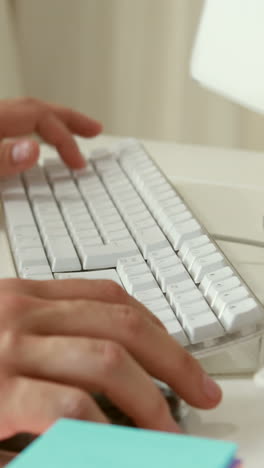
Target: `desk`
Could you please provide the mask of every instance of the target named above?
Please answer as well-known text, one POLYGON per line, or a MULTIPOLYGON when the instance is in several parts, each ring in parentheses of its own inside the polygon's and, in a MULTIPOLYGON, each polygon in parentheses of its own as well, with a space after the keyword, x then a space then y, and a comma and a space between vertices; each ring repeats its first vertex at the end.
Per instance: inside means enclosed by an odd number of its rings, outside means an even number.
MULTIPOLYGON (((248 244, 219 241, 221 247, 259 298, 264 301, 263 279, 264 275, 264 250, 262 246, 252 246, 252 242, 264 243, 263 220, 264 208, 264 187, 263 183, 264 165, 264 155, 255 152, 227 150, 159 142, 145 141, 145 145, 154 159, 174 184, 209 231, 220 238, 238 238, 248 240, 248 244)), ((264 435, 264 392, 255 388, 251 375, 238 378, 223 378, 219 380, 224 392, 223 402, 216 410, 206 411, 191 410, 185 422, 186 430, 194 434, 233 440, 240 445, 240 454, 246 461, 245 468, 259 468, 261 459, 264 454, 262 439, 264 435)), ((0 225, 0 252, 1 256, 0 277, 15 275, 2 223, 0 225)), ((101 136, 91 141, 79 141, 84 150, 97 146, 115 143, 117 138, 101 136)))

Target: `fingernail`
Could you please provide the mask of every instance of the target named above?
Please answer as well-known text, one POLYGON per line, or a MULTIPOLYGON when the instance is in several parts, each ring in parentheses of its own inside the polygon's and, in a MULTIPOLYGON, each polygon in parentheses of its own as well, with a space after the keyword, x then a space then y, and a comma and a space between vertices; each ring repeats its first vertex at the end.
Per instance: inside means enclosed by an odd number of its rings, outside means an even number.
POLYGON ((207 397, 211 400, 215 401, 220 399, 222 394, 222 392, 220 386, 212 379, 206 374, 204 374, 204 390, 207 397))
POLYGON ((30 141, 25 140, 23 141, 17 142, 13 147, 11 151, 11 155, 12 159, 15 164, 19 164, 23 162, 28 159, 31 155, 31 150, 32 146, 30 141))

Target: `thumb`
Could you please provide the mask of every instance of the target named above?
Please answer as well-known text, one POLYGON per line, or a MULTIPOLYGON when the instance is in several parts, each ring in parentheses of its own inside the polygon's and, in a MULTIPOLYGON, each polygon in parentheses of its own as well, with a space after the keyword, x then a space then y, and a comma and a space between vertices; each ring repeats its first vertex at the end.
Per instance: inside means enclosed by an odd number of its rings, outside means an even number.
POLYGON ((0 177, 4 177, 14 175, 27 169, 33 166, 36 162, 38 158, 39 152, 39 146, 37 142, 33 140, 27 139, 19 139, 21 140, 10 141, 4 142, 0 144, 0 177))

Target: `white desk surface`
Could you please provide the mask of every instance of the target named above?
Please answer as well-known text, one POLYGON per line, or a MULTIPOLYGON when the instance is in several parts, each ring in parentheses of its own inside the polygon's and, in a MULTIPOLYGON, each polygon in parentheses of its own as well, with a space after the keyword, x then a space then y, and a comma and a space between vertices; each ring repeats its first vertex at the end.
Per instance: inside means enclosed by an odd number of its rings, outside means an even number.
MULTIPOLYGON (((220 242, 221 247, 226 253, 259 298, 264 302, 264 233, 263 226, 264 204, 264 154, 247 151, 238 151, 151 141, 144 141, 145 145, 151 155, 184 197, 211 234, 249 240, 249 245, 227 242, 220 242), (263 247, 250 245, 251 241, 263 242, 263 247)), ((231 440, 239 444, 239 455, 245 459, 245 468, 260 468, 264 454, 263 444, 264 434, 264 390, 256 389, 251 376, 238 378, 227 378, 219 380, 224 392, 223 402, 217 409, 208 411, 191 410, 186 422, 186 430, 193 434, 231 440)), ((0 221, 0 277, 15 276, 1 218, 0 221)), ((100 136, 93 140, 80 143, 87 149, 116 143, 117 138, 100 136)))

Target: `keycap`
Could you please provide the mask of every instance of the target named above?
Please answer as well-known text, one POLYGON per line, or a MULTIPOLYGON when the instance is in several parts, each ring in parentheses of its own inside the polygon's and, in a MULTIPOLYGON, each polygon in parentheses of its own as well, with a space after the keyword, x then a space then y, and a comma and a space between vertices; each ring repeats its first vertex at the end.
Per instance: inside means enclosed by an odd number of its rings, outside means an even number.
MULTIPOLYGON (((37 267, 41 267, 46 266, 48 271, 48 264, 46 255, 44 250, 43 247, 39 248, 40 247, 35 247, 31 248, 17 249, 15 253, 15 259, 18 270, 21 274, 23 274, 23 270, 27 267, 35 267, 37 271, 37 267)), ((39 274, 40 273, 42 272, 38 270, 39 274)))
POLYGON ((33 275, 33 274, 24 273, 20 276, 25 279, 26 279, 42 281, 52 280, 54 279, 52 273, 47 273, 37 274, 33 275))
POLYGON ((214 253, 210 255, 208 255, 208 256, 196 259, 192 265, 189 271, 194 280, 197 284, 201 282, 204 276, 210 272, 224 267, 226 266, 223 255, 220 253, 214 253))
POLYGON ((209 307, 198 313, 199 312, 190 313, 189 309, 187 314, 185 312, 185 308, 186 307, 182 306, 181 313, 181 323, 183 327, 192 344, 194 344, 211 339, 220 337, 224 335, 224 330, 217 319, 212 312, 209 307))
POLYGON ((236 276, 232 276, 228 278, 221 281, 215 282, 209 287, 204 295, 210 305, 214 306, 213 305, 219 294, 221 295, 223 293, 236 288, 241 284, 240 280, 236 276))
POLYGON ((110 244, 106 244, 101 246, 96 246, 87 248, 84 253, 83 260, 83 268, 86 270, 91 270, 95 269, 116 267, 118 259, 125 257, 136 255, 139 252, 133 241, 129 240, 130 241, 122 241, 114 242, 110 244))
POLYGON ((202 258, 217 252, 216 247, 213 243, 208 243, 200 247, 195 248, 191 248, 187 254, 182 260, 187 269, 189 270, 192 266, 195 260, 198 259, 202 258))
POLYGON ((26 267, 22 268, 21 275, 23 278, 28 278, 32 276, 48 275, 49 276, 52 278, 53 278, 50 267, 47 261, 44 264, 35 266, 37 265, 25 266, 26 267))
POLYGON ((52 271, 54 272, 75 271, 81 270, 81 265, 79 259, 71 241, 69 237, 63 237, 49 237, 47 240, 46 244, 45 244, 52 271))
POLYGON ((221 321, 222 313, 226 306, 240 301, 245 298, 249 296, 249 292, 247 288, 245 286, 241 286, 236 288, 219 293, 216 297, 212 305, 212 307, 214 311, 221 321))
POLYGON ((188 254, 190 250, 198 248, 207 244, 210 242, 209 238, 207 235, 203 234, 204 235, 194 238, 195 239, 190 239, 184 242, 179 250, 178 254, 180 258, 181 258, 183 262, 185 258, 188 254))
POLYGON ((160 298, 153 300, 146 300, 141 302, 155 315, 164 323, 169 320, 170 320, 176 317, 173 311, 164 297, 160 297, 160 298))
POLYGON ((214 271, 210 272, 204 276, 199 286, 199 288, 203 294, 206 294, 210 286, 214 283, 218 281, 223 280, 233 275, 234 273, 232 269, 228 266, 224 267, 214 271))
POLYGON ((176 264, 175 266, 163 267, 158 267, 156 271, 156 278, 161 287, 161 289, 165 292, 169 284, 186 280, 190 277, 189 276, 182 264, 176 264))
POLYGON ((155 287, 151 289, 147 289, 143 291, 137 291, 134 293, 134 297, 138 300, 143 303, 145 303, 145 301, 153 301, 164 297, 159 287, 155 287))
POLYGON ((229 334, 230 333, 245 329, 248 327, 251 329, 257 324, 263 321, 263 316, 261 312, 260 307, 256 301, 252 298, 246 298, 243 300, 227 305, 221 314, 221 322, 229 334))
POLYGON ((156 266, 160 260, 162 260, 170 258, 174 258, 177 264, 177 258, 175 252, 172 248, 173 247, 169 246, 164 248, 153 251, 150 251, 148 257, 147 255, 147 260, 152 270, 155 269, 156 266))
MULTIPOLYGON (((154 274, 158 274, 159 269, 163 269, 176 266, 177 265, 181 265, 181 263, 179 259, 175 253, 174 254, 167 257, 161 258, 152 258, 152 262, 151 260, 149 261, 151 268, 154 273, 154 274)), ((166 249, 161 249, 164 250, 166 249)), ((160 252, 159 250, 158 253, 160 252)))
POLYGON ((165 323, 165 327, 170 335, 178 341, 182 346, 185 346, 189 344, 189 341, 180 324, 177 319, 173 319, 165 323))
POLYGON ((121 276, 122 283, 123 283, 125 288, 129 294, 134 295, 135 293, 136 292, 149 289, 156 288, 157 284, 153 276, 149 271, 148 273, 146 273, 135 275, 127 275, 125 274, 121 276))
POLYGON ((176 295, 187 292, 187 291, 196 290, 196 288, 192 280, 190 279, 185 279, 187 280, 179 281, 175 282, 168 285, 165 291, 166 295, 168 298, 170 302, 173 295, 176 295))
POLYGON ((192 219, 187 221, 180 223, 176 226, 170 229, 167 235, 173 247, 176 251, 180 249, 181 246, 185 240, 194 238, 202 235, 202 230, 201 225, 194 219, 192 219))
POLYGON ((124 269, 130 266, 132 266, 132 267, 136 265, 145 264, 144 258, 138 253, 138 254, 130 256, 125 256, 117 260, 117 270, 120 276, 124 271, 124 269))
POLYGON ((58 279, 90 279, 88 280, 99 279, 110 280, 114 281, 120 285, 122 286, 122 284, 118 275, 115 269, 108 269, 106 270, 84 271, 80 272, 58 273, 55 274, 55 278, 58 279))
POLYGON ((207 305, 203 298, 202 294, 196 289, 192 289, 192 290, 180 293, 181 294, 171 294, 170 298, 170 302, 173 309, 176 313, 177 317, 179 317, 181 313, 181 306, 185 304, 192 303, 196 303, 202 301, 202 302, 207 309, 207 305))

